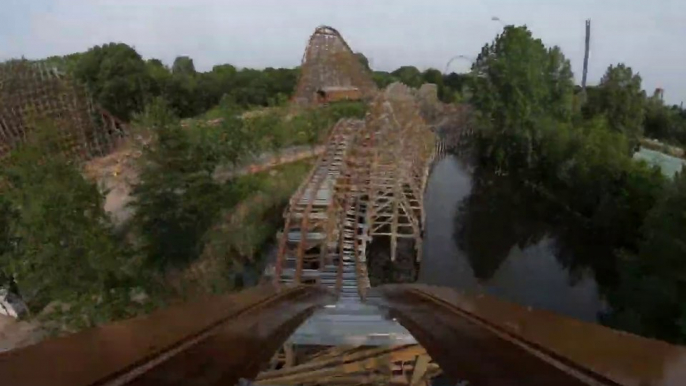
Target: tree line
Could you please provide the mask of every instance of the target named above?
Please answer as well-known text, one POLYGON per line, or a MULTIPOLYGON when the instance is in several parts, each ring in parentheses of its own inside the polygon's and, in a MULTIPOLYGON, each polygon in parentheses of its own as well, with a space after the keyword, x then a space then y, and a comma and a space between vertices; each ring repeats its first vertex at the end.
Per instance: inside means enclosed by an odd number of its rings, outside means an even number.
MULTIPOLYGON (((136 113, 142 112, 146 104, 156 98, 163 98, 179 117, 184 118, 200 115, 217 105, 232 103, 242 109, 260 106, 274 106, 284 104, 294 92, 299 74, 299 68, 266 68, 262 70, 247 68, 238 68, 230 64, 215 65, 210 71, 204 72, 197 71, 192 58, 179 55, 169 67, 157 59, 144 60, 134 48, 122 43, 110 43, 93 47, 85 52, 47 58, 45 62, 71 75, 78 81, 86 85, 99 105, 121 119, 128 120, 136 113)), ((379 87, 384 87, 395 81, 401 81, 413 87, 418 87, 424 83, 436 83, 439 88, 439 97, 447 102, 459 99, 465 82, 465 76, 454 73, 446 76, 436 69, 429 69, 423 72, 412 66, 404 66, 392 72, 375 71, 371 75, 379 87)), ((359 52, 357 57, 369 71, 368 59, 359 52)))
POLYGON ((192 58, 185 56, 178 56, 171 66, 167 66, 157 59, 144 60, 134 48, 122 43, 111 43, 93 47, 85 52, 59 57, 45 58, 46 62, 70 74, 78 81, 86 85, 98 104, 119 118, 128 120, 136 113, 142 112, 146 104, 156 98, 164 98, 179 117, 191 117, 201 114, 217 104, 224 98, 228 98, 241 107, 273 105, 289 96, 293 91, 298 75, 298 69, 268 68, 261 70, 247 68, 239 69, 229 64, 216 65, 208 72, 197 72, 192 58))
POLYGON ((677 141, 682 112, 679 108, 665 106, 659 95, 648 98, 642 88, 640 76, 624 63, 610 66, 598 85, 584 91, 574 85, 571 65, 558 47, 547 47, 525 27, 508 26, 493 42, 484 46, 473 66, 469 81, 470 101, 477 111, 476 123, 479 135, 475 145, 481 163, 501 173, 516 175, 533 186, 535 190, 558 203, 562 209, 577 217, 599 243, 612 245, 615 252, 607 255, 603 264, 614 266, 620 279, 603 290, 613 310, 602 318, 607 324, 643 335, 682 343, 686 341, 686 248, 686 173, 680 173, 673 179, 665 178, 657 168, 631 159, 640 138, 646 134, 677 141))
MULTIPOLYGON (((186 118, 201 114, 222 102, 233 103, 243 109, 258 106, 271 106, 283 104, 293 94, 299 74, 299 67, 293 68, 240 69, 230 64, 215 65, 209 72, 196 71, 192 58, 179 55, 169 67, 156 58, 144 60, 134 48, 122 43, 110 43, 93 47, 85 52, 47 58, 45 62, 70 74, 80 82, 86 85, 98 103, 119 118, 128 120, 136 113, 141 112, 146 104, 156 98, 164 98, 179 117, 186 118)), ((677 146, 686 146, 686 111, 680 106, 666 104, 659 93, 647 97, 640 87, 640 77, 634 75, 631 69, 621 64, 607 75, 614 79, 604 79, 599 86, 588 87, 584 95, 584 103, 576 102, 584 119, 601 114, 609 114, 608 119, 614 126, 622 126, 622 130, 634 130, 633 136, 645 135, 677 146), (622 84, 627 81, 626 86, 609 90, 609 85, 622 84), (643 97, 632 98, 638 94, 643 97)), ((469 74, 444 74, 433 68, 422 71, 413 66, 402 66, 391 72, 372 70, 366 57, 361 53, 355 53, 357 57, 370 74, 378 87, 382 88, 394 82, 399 81, 416 88, 425 83, 437 84, 439 99, 445 102, 463 102, 469 100, 469 74)), ((580 91, 578 86, 574 86, 576 96, 580 91)))

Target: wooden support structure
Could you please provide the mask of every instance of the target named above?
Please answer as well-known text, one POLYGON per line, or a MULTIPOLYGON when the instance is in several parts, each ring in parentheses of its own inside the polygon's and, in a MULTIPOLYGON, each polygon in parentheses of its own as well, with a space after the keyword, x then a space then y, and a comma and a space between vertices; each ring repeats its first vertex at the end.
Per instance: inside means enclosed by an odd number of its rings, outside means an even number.
POLYGON ((280 236, 274 280, 283 283, 314 283, 323 284, 340 294, 350 295, 353 291, 363 300, 370 285, 366 253, 367 245, 373 238, 384 237, 390 238, 391 260, 396 260, 398 239, 412 239, 415 250, 415 260, 419 261, 421 257, 424 216, 423 202, 428 173, 436 148, 435 135, 421 117, 419 107, 411 88, 396 82, 374 98, 365 121, 342 120, 333 127, 324 152, 292 199, 285 213, 285 226, 280 236))
POLYGON ((284 215, 284 228, 279 237, 279 242, 274 279, 276 283, 316 283, 340 290, 344 278, 340 265, 345 263, 340 261, 339 244, 343 242, 339 235, 341 227, 339 221, 346 208, 341 206, 336 193, 336 182, 345 169, 344 161, 351 145, 352 136, 364 125, 361 120, 343 119, 334 126, 327 142, 325 150, 316 163, 311 172, 292 197, 284 215))
POLYGON ((302 59, 300 76, 293 99, 295 103, 302 105, 310 105, 329 101, 320 97, 322 90, 338 89, 345 90, 354 90, 355 99, 371 99, 378 89, 372 79, 371 71, 364 67, 337 30, 328 26, 319 26, 311 36, 302 59))
POLYGON ((366 132, 359 144, 353 145, 357 162, 365 166, 365 170, 359 173, 357 182, 364 193, 360 195, 368 200, 368 211, 367 215, 371 238, 382 236, 390 236, 391 260, 395 260, 397 253, 397 242, 400 237, 413 239, 418 261, 420 260, 424 218, 423 199, 430 164, 434 156, 436 137, 421 116, 417 102, 411 90, 405 85, 396 83, 391 85, 372 102, 365 126, 366 132))
POLYGON ((45 64, 30 62, 26 60, 13 60, 0 65, 0 157, 5 157, 10 151, 31 138, 36 128, 42 126, 49 127, 56 132, 50 133, 58 152, 70 158, 84 161, 111 153, 121 142, 128 132, 126 124, 95 104, 84 86, 77 84, 74 80, 45 64))

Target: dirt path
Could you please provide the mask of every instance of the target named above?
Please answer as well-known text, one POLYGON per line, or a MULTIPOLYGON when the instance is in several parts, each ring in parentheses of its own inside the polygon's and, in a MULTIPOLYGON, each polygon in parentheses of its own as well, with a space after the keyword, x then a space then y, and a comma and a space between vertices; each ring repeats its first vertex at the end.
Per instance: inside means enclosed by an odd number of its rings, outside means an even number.
POLYGON ((14 318, 0 314, 0 352, 6 351, 25 346, 38 342, 43 338, 44 334, 37 326, 35 323, 24 321, 20 321, 14 318))
MULTIPOLYGON (((104 208, 112 217, 115 224, 120 224, 127 220, 132 215, 132 211, 127 205, 131 200, 131 187, 138 179, 136 168, 137 159, 141 156, 141 152, 129 145, 125 145, 118 150, 107 156, 94 159, 87 163, 84 168, 84 173, 86 177, 96 181, 103 191, 108 191, 105 197, 104 208)), ((215 172, 213 177, 219 182, 223 182, 233 177, 257 173, 274 168, 278 166, 318 156, 325 150, 323 146, 312 147, 306 146, 298 146, 280 150, 280 152, 266 152, 239 168, 218 168, 215 172)))

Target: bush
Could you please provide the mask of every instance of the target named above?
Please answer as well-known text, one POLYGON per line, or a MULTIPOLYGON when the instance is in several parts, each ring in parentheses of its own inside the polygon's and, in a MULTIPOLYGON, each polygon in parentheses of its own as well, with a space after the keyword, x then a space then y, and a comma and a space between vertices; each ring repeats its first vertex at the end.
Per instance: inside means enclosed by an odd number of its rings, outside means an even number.
POLYGON ((59 154, 54 126, 44 122, 32 138, 11 154, 0 173, 3 207, 3 246, 0 251, 0 270, 7 279, 16 280, 17 289, 27 302, 31 311, 38 312, 50 302, 64 304, 66 311, 47 315, 47 319, 58 322, 56 328, 68 330, 95 325, 114 319, 128 317, 140 311, 140 305, 131 301, 131 289, 147 281, 140 278, 139 263, 127 247, 118 243, 113 233, 110 220, 103 208, 103 198, 94 184, 84 179, 75 165, 59 154))
POLYGON ((147 98, 152 79, 146 68, 146 64, 134 49, 125 44, 119 43, 112 43, 101 46, 96 46, 79 56, 74 69, 74 75, 76 79, 86 84, 93 95, 98 104, 119 118, 128 120, 133 113, 141 111, 147 98))
POLYGON ((147 262, 159 268, 185 265, 198 257, 202 249, 201 237, 214 221, 221 208, 233 204, 231 197, 231 184, 221 185, 213 179, 213 173, 219 164, 225 162, 235 163, 250 146, 241 119, 228 115, 219 126, 210 126, 182 128, 179 121, 171 114, 167 105, 159 99, 146 109, 146 113, 140 119, 143 126, 152 129, 153 143, 145 149, 141 160, 139 180, 133 187, 132 194, 134 199, 132 205, 135 211, 133 222, 141 238, 142 250, 147 262))
POLYGON ((647 336, 663 339, 682 344, 686 343, 686 309, 684 301, 686 297, 686 282, 684 281, 686 246, 686 174, 682 173, 667 185, 655 206, 650 210, 644 225, 638 253, 626 253, 620 265, 621 285, 609 293, 609 301, 613 308, 613 312, 605 316, 605 321, 612 326, 647 336))
POLYGON ((257 144, 257 148, 263 151, 275 151, 294 146, 308 145, 313 146, 325 139, 331 128, 340 118, 364 118, 367 106, 362 102, 339 102, 323 107, 305 109, 292 113, 285 109, 276 108, 265 110, 253 116, 245 118, 246 131, 254 137, 257 144))

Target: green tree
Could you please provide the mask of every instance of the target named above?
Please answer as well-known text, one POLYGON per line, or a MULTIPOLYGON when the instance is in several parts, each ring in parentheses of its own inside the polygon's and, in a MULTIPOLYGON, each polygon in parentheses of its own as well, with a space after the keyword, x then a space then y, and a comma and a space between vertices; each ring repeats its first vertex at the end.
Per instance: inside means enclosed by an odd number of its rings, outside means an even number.
POLYGON ((148 262, 155 267, 160 268, 188 263, 198 256, 201 250, 200 237, 213 221, 213 214, 218 208, 220 188, 212 179, 212 168, 195 149, 188 132, 182 128, 167 106, 161 101, 156 101, 147 109, 141 126, 152 129, 155 139, 153 145, 145 149, 142 161, 139 182, 133 186, 132 195, 134 199, 132 206, 135 211, 133 221, 142 239, 142 251, 148 262))
POLYGON ((646 97, 641 87, 641 78, 638 74, 634 74, 631 68, 623 64, 619 64, 615 66, 610 66, 603 77, 594 95, 589 95, 588 101, 583 110, 585 116, 589 117, 601 114, 605 115, 613 129, 626 135, 635 143, 642 134, 644 121, 646 97))
POLYGON ((373 71, 372 78, 378 87, 382 89, 395 82, 399 80, 389 73, 384 71, 373 71))
POLYGON ((442 100, 445 102, 460 102, 469 98, 469 93, 466 86, 468 86, 469 74, 458 74, 453 72, 443 77, 443 82, 445 89, 442 100))
POLYGON ((430 83, 438 85, 440 88, 443 84, 443 77, 442 73, 438 70, 433 68, 428 69, 422 73, 423 82, 426 83, 430 83))
POLYGON ((403 66, 390 73, 393 76, 403 83, 409 86, 414 88, 418 88, 423 82, 422 75, 420 71, 416 67, 412 66, 403 66))
POLYGON ((678 106, 667 106, 663 101, 661 95, 656 94, 646 100, 645 109, 644 131, 646 136, 652 138, 668 143, 682 146, 686 144, 686 121, 683 110, 678 106))
POLYGON ((157 97, 161 96, 166 97, 166 93, 169 91, 169 87, 172 75, 170 69, 166 66, 158 59, 150 59, 145 62, 147 72, 150 78, 150 84, 148 91, 151 97, 157 97))
POLYGON ((265 79, 268 89, 269 98, 279 98, 279 95, 286 99, 292 95, 296 87, 298 76, 298 71, 296 70, 281 68, 276 69, 269 67, 263 71, 263 76, 265 79))
POLYGON ((443 75, 438 69, 430 68, 422 73, 422 83, 431 83, 436 85, 438 89, 438 95, 439 99, 444 100, 446 99, 446 91, 443 80, 443 75))
POLYGON ((0 178, 6 221, 3 238, 9 239, 0 255, 0 271, 15 279, 22 294, 32 310, 39 311, 49 302, 56 301, 69 306, 69 311, 61 317, 60 324, 69 329, 95 325, 117 318, 131 316, 136 312, 135 305, 130 300, 130 291, 136 284, 138 275, 137 263, 125 246, 119 244, 113 234, 109 218, 103 208, 103 198, 95 185, 84 178, 76 167, 60 155, 56 140, 58 133, 54 126, 43 123, 38 131, 20 149, 13 151, 2 170, 0 178))
POLYGON ((639 253, 636 255, 626 254, 620 264, 621 280, 619 287, 610 292, 609 300, 613 310, 606 318, 606 322, 613 326, 643 335, 671 341, 682 344, 686 342, 686 280, 686 262, 683 258, 686 254, 686 174, 680 173, 672 183, 668 185, 660 199, 647 217, 639 253))
POLYGON ((572 74, 568 62, 558 48, 547 49, 539 39, 534 39, 530 31, 525 27, 508 26, 492 43, 484 46, 472 67, 471 86, 473 94, 471 101, 481 114, 481 123, 484 127, 484 134, 488 139, 486 154, 502 166, 506 164, 525 165, 530 164, 536 135, 535 124, 544 117, 565 121, 571 117, 573 84, 572 74))
POLYGON ((68 74, 72 74, 75 70, 80 60, 83 56, 83 53, 74 53, 69 55, 61 56, 52 56, 42 60, 44 63, 61 71, 68 74))
MULTIPOLYGON (((4 261, 3 257, 7 253, 11 251, 11 234, 10 229, 13 213, 11 204, 6 194, 0 194, 0 258, 4 261)), ((7 264, 3 264, 0 267, 0 287, 8 286, 12 280, 12 273, 7 264)))
POLYGON ((196 77, 181 75, 173 75, 167 84, 165 91, 162 95, 164 99, 168 101, 170 106, 179 117, 191 117, 199 114, 207 109, 201 101, 197 99, 198 93, 198 82, 196 77))
POLYGON ((148 263, 155 267, 162 268, 183 266, 197 258, 202 250, 202 237, 221 209, 232 204, 232 184, 222 185, 212 177, 219 164, 236 165, 242 155, 254 148, 252 135, 245 128, 241 119, 236 117, 235 112, 228 111, 218 126, 203 125, 196 127, 183 128, 164 101, 156 100, 146 110, 139 123, 141 127, 152 131, 155 138, 152 145, 146 148, 142 157, 139 182, 133 186, 132 195, 134 199, 132 206, 135 211, 133 223, 141 236, 141 249, 148 263))
POLYGON ((573 74, 569 60, 567 60, 559 47, 556 46, 548 50, 548 64, 545 72, 546 78, 546 88, 548 89, 547 102, 547 107, 554 117, 567 121, 571 119, 574 94, 573 74))
POLYGON ((98 103, 117 117, 127 120, 131 117, 132 113, 140 111, 144 106, 151 80, 146 68, 146 64, 138 53, 134 49, 123 43, 112 43, 101 46, 96 46, 88 50, 80 59, 74 70, 74 77, 86 84, 98 103))
POLYGON ((358 52, 354 54, 355 56, 358 60, 363 66, 366 69, 371 71, 371 67, 370 67, 368 58, 362 53, 360 52, 358 52))
POLYGON ((172 68, 172 73, 175 75, 179 75, 192 76, 196 74, 196 72, 192 58, 185 56, 178 56, 174 61, 172 68))

